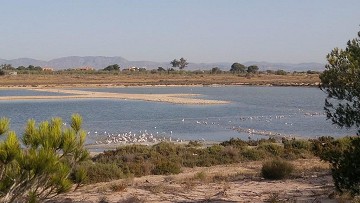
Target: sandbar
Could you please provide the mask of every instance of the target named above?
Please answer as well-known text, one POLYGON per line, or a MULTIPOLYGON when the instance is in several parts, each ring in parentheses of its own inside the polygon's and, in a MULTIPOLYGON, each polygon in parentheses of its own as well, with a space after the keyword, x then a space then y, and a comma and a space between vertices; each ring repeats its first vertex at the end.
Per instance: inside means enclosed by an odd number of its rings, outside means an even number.
POLYGON ((49 100, 72 99, 109 99, 138 100, 156 102, 163 102, 177 104, 202 105, 221 104, 225 104, 230 103, 229 101, 213 100, 194 98, 200 94, 139 94, 117 93, 89 91, 78 90, 55 88, 29 88, 29 90, 45 92, 58 93, 66 94, 67 95, 31 96, 0 96, 0 100, 49 100))

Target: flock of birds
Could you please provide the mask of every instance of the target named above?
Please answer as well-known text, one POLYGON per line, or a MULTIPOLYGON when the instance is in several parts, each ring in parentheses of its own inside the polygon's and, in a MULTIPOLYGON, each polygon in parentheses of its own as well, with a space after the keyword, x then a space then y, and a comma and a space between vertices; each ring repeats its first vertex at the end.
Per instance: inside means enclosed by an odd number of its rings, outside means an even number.
MULTIPOLYGON (((156 143, 165 141, 172 142, 183 142, 183 140, 179 139, 174 139, 171 137, 172 133, 172 131, 169 132, 169 134, 164 132, 161 133, 157 132, 155 134, 147 132, 147 130, 143 130, 145 131, 133 132, 129 131, 129 132, 115 134, 106 132, 98 133, 96 130, 94 133, 97 138, 97 139, 94 144, 126 144, 145 143, 143 144, 156 143)), ((92 132, 88 132, 89 135, 92 132)))
MULTIPOLYGON (((273 116, 246 116, 234 118, 235 117, 228 117, 226 120, 225 117, 219 118, 206 118, 201 120, 192 118, 185 118, 181 119, 181 123, 191 123, 195 125, 206 125, 211 126, 211 125, 223 127, 232 130, 236 131, 241 134, 248 134, 248 139, 257 138, 253 135, 283 138, 284 137, 288 138, 297 137, 294 135, 288 135, 277 132, 271 132, 271 131, 248 128, 241 127, 237 121, 243 122, 244 121, 254 121, 271 122, 274 120, 286 119, 294 115, 275 115, 273 116)), ((96 140, 93 144, 120 144, 133 144, 137 143, 142 144, 146 144, 157 143, 165 141, 170 142, 177 142, 181 143, 185 141, 178 138, 173 138, 173 131, 165 132, 149 132, 146 130, 141 131, 133 132, 112 133, 104 131, 105 132, 100 132, 96 131, 87 133, 96 140)), ((313 112, 309 113, 302 112, 304 116, 309 116, 324 115, 321 113, 313 112)), ((294 124, 290 122, 284 122, 283 124, 292 126, 294 124)), ((197 141, 204 142, 206 139, 202 138, 197 141)), ((154 127, 155 130, 158 127, 154 127)))

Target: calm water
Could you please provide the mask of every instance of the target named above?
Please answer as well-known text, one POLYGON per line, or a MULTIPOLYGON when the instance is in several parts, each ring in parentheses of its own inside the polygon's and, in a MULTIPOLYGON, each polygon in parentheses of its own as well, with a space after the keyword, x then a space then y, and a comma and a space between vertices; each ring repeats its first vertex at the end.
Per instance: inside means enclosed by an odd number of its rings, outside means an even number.
MULTIPOLYGON (((77 100, 55 100, 0 101, 0 117, 7 117, 11 119, 12 129, 21 135, 24 125, 29 118, 33 118, 38 121, 46 120, 52 117, 62 117, 65 123, 69 122, 70 115, 77 112, 83 116, 85 130, 89 131, 88 143, 92 143, 96 140, 101 139, 110 133, 115 134, 129 132, 135 133, 146 132, 156 135, 189 140, 201 139, 219 141, 227 140, 232 137, 239 137, 247 140, 251 131, 251 138, 258 138, 264 136, 261 134, 277 134, 283 136, 292 136, 313 137, 326 135, 339 136, 355 134, 355 130, 339 129, 324 117, 323 107, 325 94, 317 88, 277 87, 262 87, 229 86, 225 87, 139 87, 83 89, 81 90, 112 92, 137 93, 194 93, 201 94, 200 98, 226 100, 232 103, 221 105, 185 105, 125 100, 105 99, 77 100)), ((25 90, 0 90, 0 96, 15 95, 57 95, 52 93, 36 92, 25 90)))

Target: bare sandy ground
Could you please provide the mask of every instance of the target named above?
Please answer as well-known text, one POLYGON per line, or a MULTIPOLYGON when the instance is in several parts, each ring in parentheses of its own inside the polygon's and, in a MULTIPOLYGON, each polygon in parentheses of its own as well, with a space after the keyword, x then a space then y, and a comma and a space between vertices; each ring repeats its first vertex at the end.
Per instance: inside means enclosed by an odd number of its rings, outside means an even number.
POLYGON ((248 162, 224 166, 219 166, 195 168, 184 168, 182 174, 166 176, 146 176, 142 177, 95 184, 82 187, 76 191, 58 197, 55 202, 99 202, 102 200, 104 202, 266 202, 272 200, 288 202, 337 202, 327 196, 333 192, 334 188, 327 164, 316 159, 306 159, 293 162, 297 170, 296 174, 291 178, 287 180, 270 181, 262 179, 259 175, 261 166, 261 162, 248 162))
POLYGON ((23 100, 46 99, 57 99, 55 100, 64 99, 92 99, 96 98, 103 99, 122 99, 137 100, 157 102, 163 102, 179 104, 195 104, 199 105, 220 104, 224 104, 229 103, 228 101, 212 100, 193 98, 200 95, 194 94, 138 94, 116 93, 101 92, 91 91, 86 91, 65 89, 55 88, 54 89, 42 88, 28 89, 30 90, 46 92, 59 93, 69 94, 68 95, 50 96, 0 96, 0 100, 23 100))

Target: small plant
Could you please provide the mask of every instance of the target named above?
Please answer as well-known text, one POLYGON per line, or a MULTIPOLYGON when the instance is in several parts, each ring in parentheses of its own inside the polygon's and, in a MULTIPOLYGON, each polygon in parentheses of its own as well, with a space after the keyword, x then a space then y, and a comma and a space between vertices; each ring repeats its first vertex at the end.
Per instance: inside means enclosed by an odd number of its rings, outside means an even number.
POLYGON ((99 203, 109 203, 109 202, 106 196, 103 196, 99 197, 99 203))
POLYGON ((281 203, 286 201, 281 201, 278 193, 273 193, 269 195, 269 197, 266 202, 273 203, 281 203))
POLYGON ((147 190, 154 194, 156 194, 164 192, 166 188, 165 187, 163 184, 160 184, 156 185, 152 185, 144 187, 147 189, 145 190, 147 190))
POLYGON ((268 161, 263 164, 261 171, 261 175, 266 179, 277 180, 284 179, 290 176, 291 173, 293 172, 294 168, 292 164, 284 160, 278 159, 273 159, 275 160, 268 161))
POLYGON ((202 171, 197 173, 196 173, 193 178, 194 180, 205 181, 206 181, 207 177, 208 177, 206 173, 207 172, 202 171))
POLYGON ((122 192, 126 190, 127 186, 127 184, 123 182, 122 183, 118 183, 114 184, 116 183, 110 185, 110 189, 114 192, 122 192))
POLYGON ((131 196, 121 201, 118 202, 125 203, 141 203, 145 202, 144 200, 136 196, 131 196))

